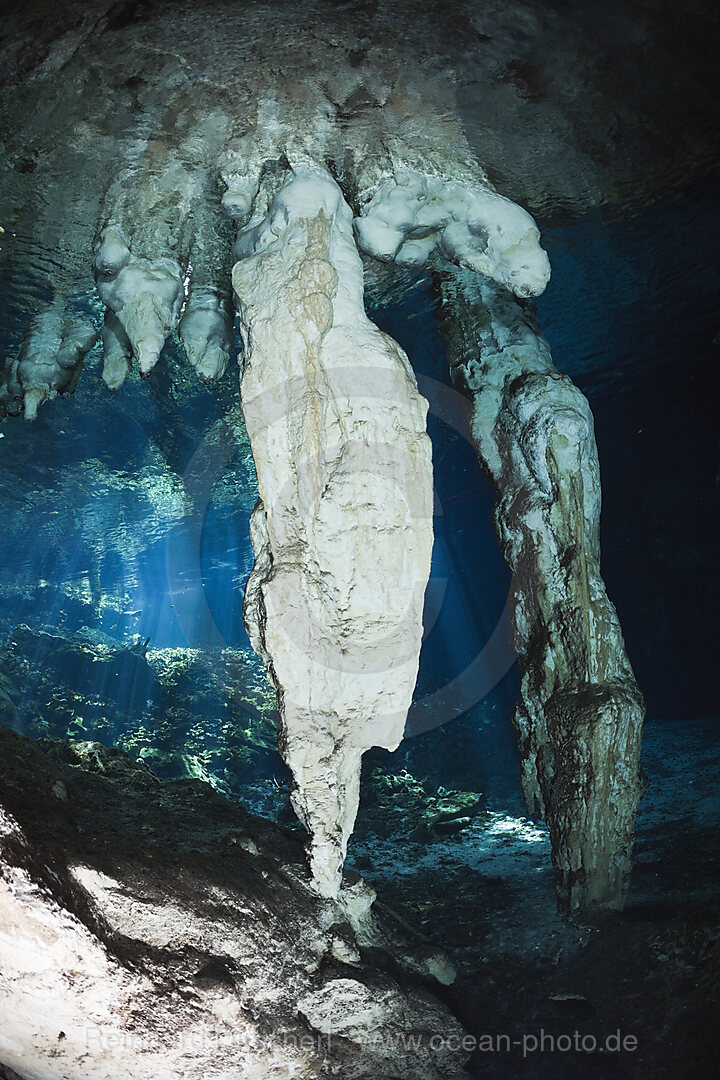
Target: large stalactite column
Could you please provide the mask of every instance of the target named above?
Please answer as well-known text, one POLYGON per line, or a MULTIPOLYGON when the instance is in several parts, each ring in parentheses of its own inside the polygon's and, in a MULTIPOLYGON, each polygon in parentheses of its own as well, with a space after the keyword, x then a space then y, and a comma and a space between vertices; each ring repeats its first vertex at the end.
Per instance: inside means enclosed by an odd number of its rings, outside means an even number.
POLYGON ((308 831, 311 869, 320 893, 337 894, 347 843, 357 812, 361 755, 370 746, 396 747, 400 741, 417 674, 422 628, 423 597, 429 573, 432 542, 432 472, 425 403, 403 351, 368 320, 364 312, 362 265, 353 239, 352 215, 338 186, 323 169, 297 166, 261 217, 258 213, 237 240, 233 282, 244 342, 241 401, 257 469, 260 498, 250 525, 256 562, 245 595, 245 619, 254 648, 262 655, 277 691, 281 720, 280 749, 294 776, 292 804, 308 831))
POLYGON ((618 618, 601 578, 599 541, 600 479, 592 416, 587 401, 570 380, 555 370, 547 343, 540 335, 530 310, 499 285, 462 270, 445 276, 443 314, 453 380, 472 399, 471 430, 481 464, 491 477, 497 493, 496 522, 502 549, 513 573, 512 590, 514 641, 522 671, 521 691, 514 717, 524 764, 523 790, 529 809, 539 804, 550 830, 560 911, 622 906, 629 880, 635 815, 643 784, 639 764, 644 705, 627 658, 618 618))

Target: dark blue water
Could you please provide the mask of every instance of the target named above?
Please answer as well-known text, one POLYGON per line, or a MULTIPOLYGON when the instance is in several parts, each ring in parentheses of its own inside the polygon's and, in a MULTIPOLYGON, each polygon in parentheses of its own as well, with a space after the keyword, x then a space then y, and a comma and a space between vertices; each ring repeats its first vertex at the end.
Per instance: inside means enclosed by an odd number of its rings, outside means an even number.
POLYGON ((430 277, 420 276, 407 287, 404 297, 394 293, 392 303, 371 306, 369 313, 378 326, 399 342, 411 360, 422 394, 429 400, 428 431, 432 442, 434 482, 434 542, 430 581, 426 595, 423 642, 418 681, 406 728, 406 740, 398 755, 375 754, 370 760, 389 766, 392 761, 447 787, 457 786, 481 791, 493 799, 517 790, 519 766, 510 719, 519 684, 518 666, 509 644, 510 628, 506 609, 510 576, 496 540, 491 514, 494 498, 489 479, 480 471, 467 426, 468 404, 452 387, 444 342, 435 317, 436 298, 430 277))
POLYGON ((591 213, 569 225, 548 225, 543 236, 553 267, 551 283, 536 305, 557 366, 571 376, 588 397, 594 414, 603 489, 601 533, 603 575, 621 618, 628 651, 648 704, 648 718, 685 718, 717 712, 715 634, 720 596, 717 563, 718 527, 718 363, 720 359, 720 188, 717 168, 687 188, 627 219, 607 212, 591 213))

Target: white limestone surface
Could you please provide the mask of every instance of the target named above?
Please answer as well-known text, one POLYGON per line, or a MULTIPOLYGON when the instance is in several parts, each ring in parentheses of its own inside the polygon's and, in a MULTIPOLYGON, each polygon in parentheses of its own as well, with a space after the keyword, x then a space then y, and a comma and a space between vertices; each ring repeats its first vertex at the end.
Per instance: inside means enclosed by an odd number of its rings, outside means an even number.
POLYGON ((110 391, 117 391, 123 384, 132 367, 132 346, 118 318, 110 309, 106 309, 101 334, 103 349, 103 363, 102 378, 110 391))
POLYGON ((260 497, 250 531, 257 560, 245 596, 245 618, 253 645, 264 658, 277 691, 282 724, 280 748, 294 776, 293 804, 310 835, 309 856, 317 887, 324 895, 335 895, 358 804, 361 755, 370 746, 396 747, 400 741, 417 674, 424 593, 429 574, 432 543, 432 472, 430 443, 426 433, 427 402, 419 395, 412 369, 399 346, 370 322, 364 312, 362 266, 353 238, 351 212, 330 174, 308 165, 295 167, 263 218, 240 237, 233 281, 245 348, 240 396, 256 465, 260 497))
POLYGON ((550 277, 549 259, 540 245, 539 229, 530 214, 489 187, 425 175, 412 169, 395 169, 394 176, 381 185, 355 222, 358 243, 364 252, 384 261, 394 261, 405 266, 421 266, 436 248, 452 262, 482 274, 507 287, 517 296, 528 297, 542 293, 550 277))
POLYGON ((211 383, 220 378, 227 368, 233 345, 232 314, 224 300, 215 289, 208 287, 199 287, 191 290, 179 327, 179 334, 188 358, 202 383, 211 383))
POLYGON ((334 1077, 381 1080, 461 1080, 465 1075, 462 1027, 428 988, 428 976, 448 959, 418 948, 371 909, 376 895, 363 880, 349 874, 337 900, 324 900, 313 888, 297 839, 266 820, 255 818, 202 783, 166 784, 118 750, 91 743, 56 744, 51 752, 5 728, 0 728, 0 1076, 42 1080, 311 1080, 334 1077), (451 1046, 431 1037, 453 1035, 451 1046))
MULTIPOLYGON (((111 224, 104 229, 95 255, 94 266, 98 294, 103 302, 116 316, 130 343, 141 374, 146 377, 156 364, 167 336, 177 325, 184 299, 183 273, 178 263, 169 258, 146 259, 132 254, 123 232, 119 227, 111 224)), ((118 365, 113 357, 110 367, 114 372, 118 365)), ((113 381, 117 381, 116 375, 109 375, 113 381)))
POLYGON ((97 333, 91 324, 66 312, 66 298, 60 294, 50 306, 37 314, 32 321, 17 358, 9 364, 0 384, 0 418, 6 412, 17 416, 22 410, 27 421, 35 420, 40 405, 57 397, 72 394, 79 378, 85 357, 97 340, 97 333))

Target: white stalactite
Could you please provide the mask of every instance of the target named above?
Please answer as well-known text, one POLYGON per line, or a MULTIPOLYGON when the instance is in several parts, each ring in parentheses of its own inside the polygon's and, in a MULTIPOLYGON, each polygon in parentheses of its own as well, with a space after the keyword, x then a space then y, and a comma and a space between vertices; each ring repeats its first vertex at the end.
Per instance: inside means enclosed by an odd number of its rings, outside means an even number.
POLYGON ((494 279, 519 296, 534 296, 542 293, 550 277, 549 259, 539 244, 540 235, 535 221, 525 210, 487 186, 424 175, 411 169, 397 169, 393 177, 381 185, 354 223, 359 244, 366 253, 384 261, 395 261, 402 266, 421 266, 436 248, 451 261, 494 279))
POLYGON ((117 391, 124 383, 132 367, 132 346, 118 318, 110 309, 106 309, 101 334, 103 349, 103 363, 102 378, 110 391, 117 391))
POLYGON ((59 395, 66 396, 73 393, 82 369, 84 358, 97 340, 97 334, 93 326, 78 317, 67 314, 65 298, 59 294, 54 303, 34 318, 16 360, 10 365, 0 390, 0 410, 16 416, 23 410, 26 421, 35 421, 39 406, 59 395))
POLYGON ((429 574, 432 543, 432 476, 430 444, 425 429, 427 407, 403 351, 368 320, 364 312, 362 265, 353 239, 352 215, 338 186, 324 170, 306 166, 294 169, 261 221, 254 220, 237 247, 243 256, 234 267, 233 281, 245 347, 240 395, 257 468, 260 499, 250 531, 257 558, 245 598, 245 623, 277 690, 282 723, 281 750, 294 776, 293 805, 310 834, 309 855, 316 886, 325 896, 337 893, 347 844, 357 810, 361 756, 369 746, 396 747, 400 741, 417 674, 424 593, 429 574))
POLYGON ((233 347, 232 313, 229 306, 216 290, 209 287, 198 287, 192 289, 179 325, 179 335, 189 360, 202 383, 211 383, 220 378, 226 370, 233 347))
POLYGON ((95 256, 94 265, 98 294, 103 302, 116 316, 132 347, 141 375, 147 376, 155 365, 168 335, 176 328, 184 298, 182 268, 172 259, 164 257, 149 259, 133 255, 121 228, 110 224, 103 231, 95 256))

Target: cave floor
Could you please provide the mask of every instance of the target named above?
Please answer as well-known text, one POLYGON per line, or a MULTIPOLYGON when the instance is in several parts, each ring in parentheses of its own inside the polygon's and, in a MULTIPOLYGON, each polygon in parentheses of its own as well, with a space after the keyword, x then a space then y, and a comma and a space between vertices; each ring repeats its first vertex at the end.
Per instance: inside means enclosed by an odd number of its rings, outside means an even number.
POLYGON ((458 966, 458 979, 444 996, 476 1041, 471 1067, 473 1075, 508 1077, 640 1077, 693 1078, 712 1074, 718 1051, 714 1043, 718 1011, 720 960, 719 810, 717 716, 682 724, 657 722, 647 725, 643 756, 647 787, 639 813, 634 876, 625 910, 598 921, 559 918, 556 912, 547 834, 542 825, 506 813, 497 805, 485 816, 484 825, 426 844, 410 844, 400 860, 396 840, 357 836, 352 863, 377 887, 379 904, 407 928, 446 948, 458 966))
MULTIPOLYGON (((685 721, 647 723, 642 759, 647 782, 638 820, 635 872, 625 911, 595 922, 557 917, 547 833, 542 824, 520 816, 516 793, 486 798, 475 808, 472 793, 436 791, 431 798, 416 777, 400 773, 400 787, 387 787, 385 774, 367 784, 348 862, 378 890, 378 916, 403 937, 446 949, 459 971, 454 986, 434 989, 464 1025, 477 1048, 470 1062, 471 1075, 504 1078, 626 1077, 694 1080, 713 1073, 720 978, 720 874, 717 716, 685 721), (445 799, 456 818, 427 824, 445 799)), ((245 787, 244 794, 255 811, 273 818, 281 809, 299 855, 302 836, 279 783, 245 787)), ((223 798, 193 779, 188 790, 201 790, 218 813, 230 813, 223 798)))

